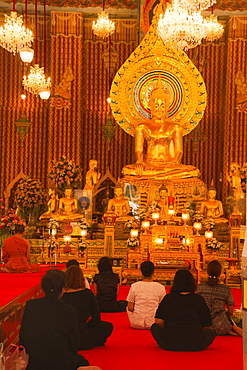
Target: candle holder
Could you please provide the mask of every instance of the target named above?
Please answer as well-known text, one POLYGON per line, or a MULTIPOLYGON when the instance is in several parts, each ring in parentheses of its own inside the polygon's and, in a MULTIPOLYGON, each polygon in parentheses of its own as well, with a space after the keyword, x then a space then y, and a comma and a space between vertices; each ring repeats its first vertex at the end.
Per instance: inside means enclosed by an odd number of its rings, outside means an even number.
POLYGON ((209 228, 206 232, 205 230, 205 238, 208 239, 212 239, 213 237, 213 230, 212 232, 209 228))
POLYGON ((144 234, 147 234, 147 230, 150 226, 150 222, 148 220, 144 220, 143 222, 142 220, 141 226, 144 230, 144 234))
POLYGON ((138 233, 139 233, 138 229, 134 229, 136 228, 130 230, 130 237, 134 238, 137 237, 138 237, 138 233))
POLYGON ((160 217, 160 214, 157 212, 153 212, 152 215, 152 219, 153 219, 155 223, 153 224, 157 225, 157 221, 160 217))
POLYGON ((200 233, 199 232, 202 228, 202 223, 197 221, 193 223, 193 227, 196 231, 196 236, 200 236, 200 233))
POLYGON ((190 218, 189 213, 187 212, 183 212, 182 215, 182 219, 184 222, 184 226, 186 226, 188 221, 190 218))

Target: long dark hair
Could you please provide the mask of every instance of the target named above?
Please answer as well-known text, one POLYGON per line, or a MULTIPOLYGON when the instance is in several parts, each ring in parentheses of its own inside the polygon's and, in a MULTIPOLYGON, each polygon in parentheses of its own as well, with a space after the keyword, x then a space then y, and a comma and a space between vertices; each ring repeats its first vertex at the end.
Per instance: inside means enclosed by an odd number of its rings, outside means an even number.
POLYGON ((196 289, 196 283, 194 277, 189 270, 185 269, 181 269, 176 272, 171 290, 169 291, 172 292, 179 292, 177 293, 184 292, 194 292, 196 289))
POLYGON ((64 272, 63 271, 54 269, 55 270, 50 270, 46 272, 41 281, 41 286, 44 292, 46 297, 50 299, 58 299, 62 292, 62 290, 65 286, 66 282, 66 276, 64 272))
POLYGON ((85 281, 83 273, 80 267, 79 267, 75 265, 72 265, 67 269, 66 274, 66 280, 67 278, 66 284, 66 288, 71 289, 84 289, 85 287, 85 281))
POLYGON ((112 272, 112 263, 110 259, 110 258, 105 256, 105 257, 100 258, 99 262, 98 263, 98 269, 100 273, 105 272, 110 272, 108 271, 112 272))
POLYGON ((207 267, 208 278, 207 283, 210 286, 214 286, 218 284, 220 275, 221 275, 222 267, 218 260, 212 260, 214 261, 210 261, 207 267))

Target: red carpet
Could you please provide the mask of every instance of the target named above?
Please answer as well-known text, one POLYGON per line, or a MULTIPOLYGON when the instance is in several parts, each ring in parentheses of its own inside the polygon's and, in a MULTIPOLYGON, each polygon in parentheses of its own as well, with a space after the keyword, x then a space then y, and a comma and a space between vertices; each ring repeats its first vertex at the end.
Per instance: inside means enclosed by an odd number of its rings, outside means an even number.
MULTIPOLYGON (((158 370, 169 369, 176 370, 180 369, 197 370, 216 370, 220 369, 229 370, 242 370, 243 366, 242 359, 242 338, 229 336, 217 337, 214 342, 207 350, 200 352, 170 352, 160 349, 156 344, 149 330, 139 330, 131 329, 129 325, 126 313, 102 313, 102 319, 113 322, 114 330, 105 347, 99 347, 89 351, 80 352, 89 360, 91 365, 97 365, 103 370, 158 370)), ((43 274, 50 267, 42 267, 40 273, 20 274, 0 274, 0 284, 1 288, 0 301, 1 306, 33 287, 39 283, 43 274)), ((237 307, 241 304, 241 289, 232 289, 237 307)), ((119 299, 125 299, 129 288, 128 286, 121 286, 120 289, 119 299)))

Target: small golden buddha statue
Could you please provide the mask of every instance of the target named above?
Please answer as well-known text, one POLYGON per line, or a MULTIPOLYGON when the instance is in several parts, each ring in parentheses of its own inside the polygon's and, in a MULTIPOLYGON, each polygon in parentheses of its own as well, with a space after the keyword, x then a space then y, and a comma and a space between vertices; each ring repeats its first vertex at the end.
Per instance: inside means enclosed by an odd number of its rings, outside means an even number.
POLYGON ((168 190, 163 184, 159 189, 159 197, 160 197, 156 205, 156 207, 159 211, 160 217, 162 219, 166 219, 168 216, 168 190))
POLYGON ((73 189, 69 187, 65 189, 65 196, 61 198, 60 197, 58 210, 53 216, 56 220, 61 221, 65 220, 72 221, 77 221, 81 219, 82 215, 78 213, 78 200, 74 197, 73 196, 73 189))
POLYGON ((107 211, 111 211, 115 213, 117 217, 117 221, 126 221, 134 217, 127 214, 131 213, 130 212, 130 208, 129 201, 123 197, 123 190, 122 185, 118 184, 115 186, 114 193, 115 197, 109 200, 108 205, 107 211))
POLYGON ((58 206, 59 201, 57 193, 55 188, 51 187, 48 192, 49 198, 47 205, 48 210, 40 216, 40 220, 48 220, 51 218, 53 218, 58 206))
POLYGON ((240 213, 239 210, 239 201, 243 196, 243 192, 241 186, 240 169, 240 165, 239 167, 238 163, 232 162, 230 166, 230 171, 227 179, 229 182, 231 189, 231 194, 233 195, 235 206, 234 204, 234 209, 233 213, 240 213))
POLYGON ((200 212, 205 216, 206 220, 208 219, 212 219, 217 223, 228 222, 228 220, 221 216, 224 214, 222 202, 221 201, 216 199, 216 190, 213 185, 213 183, 212 182, 211 186, 208 191, 208 199, 202 202, 200 212))
POLYGON ((149 102, 151 113, 151 119, 147 120, 136 127, 135 134, 135 143, 136 163, 131 165, 126 165, 122 171, 123 175, 129 175, 138 177, 138 179, 166 179, 181 178, 198 177, 200 174, 199 170, 193 166, 181 164, 183 149, 183 129, 178 123, 167 118, 167 110, 170 97, 163 89, 160 76, 157 85, 151 94, 149 102), (144 139, 147 143, 147 151, 146 156, 144 156, 144 139))
POLYGON ((96 171, 97 165, 97 160, 91 159, 89 162, 89 169, 86 174, 86 183, 84 189, 85 190, 93 190, 94 187, 100 178, 101 174, 96 171))

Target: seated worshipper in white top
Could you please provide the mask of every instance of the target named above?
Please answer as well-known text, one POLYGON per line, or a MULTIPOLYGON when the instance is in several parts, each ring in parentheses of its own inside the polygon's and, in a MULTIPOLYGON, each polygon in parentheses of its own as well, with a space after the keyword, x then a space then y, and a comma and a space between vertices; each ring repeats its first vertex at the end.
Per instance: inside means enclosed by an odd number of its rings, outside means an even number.
POLYGON ((149 261, 143 261, 140 267, 143 276, 142 281, 137 282, 132 284, 127 298, 128 305, 127 308, 127 312, 131 327, 137 329, 149 329, 155 321, 155 314, 160 302, 161 302, 166 293, 165 287, 157 282, 153 282, 154 264, 149 261))

